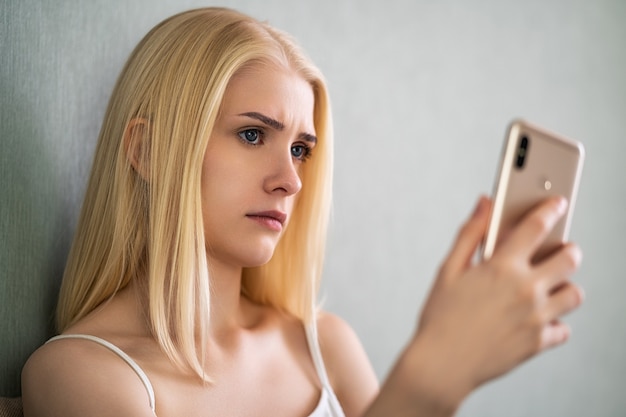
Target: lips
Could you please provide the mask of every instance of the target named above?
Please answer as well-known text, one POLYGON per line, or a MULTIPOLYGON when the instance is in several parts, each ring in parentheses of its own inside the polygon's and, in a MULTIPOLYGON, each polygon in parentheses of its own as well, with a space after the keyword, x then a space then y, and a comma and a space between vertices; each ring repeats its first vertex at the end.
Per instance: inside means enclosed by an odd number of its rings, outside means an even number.
POLYGON ((281 231, 285 222, 287 217, 285 213, 278 211, 270 210, 272 211, 267 211, 257 212, 246 214, 246 218, 247 217, 268 228, 275 231, 281 231))

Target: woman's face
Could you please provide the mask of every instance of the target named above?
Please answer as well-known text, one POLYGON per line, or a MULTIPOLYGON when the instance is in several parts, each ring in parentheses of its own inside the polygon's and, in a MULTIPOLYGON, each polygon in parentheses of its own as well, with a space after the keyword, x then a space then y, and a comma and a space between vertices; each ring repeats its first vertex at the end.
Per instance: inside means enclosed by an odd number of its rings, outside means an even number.
POLYGON ((203 164, 202 183, 202 195, 204 226, 209 262, 238 267, 249 267, 261 265, 269 261, 290 219, 296 198, 302 187, 300 171, 315 146, 316 140, 313 120, 314 98, 312 87, 292 70, 276 66, 258 65, 234 76, 227 87, 220 112, 208 144, 203 164))

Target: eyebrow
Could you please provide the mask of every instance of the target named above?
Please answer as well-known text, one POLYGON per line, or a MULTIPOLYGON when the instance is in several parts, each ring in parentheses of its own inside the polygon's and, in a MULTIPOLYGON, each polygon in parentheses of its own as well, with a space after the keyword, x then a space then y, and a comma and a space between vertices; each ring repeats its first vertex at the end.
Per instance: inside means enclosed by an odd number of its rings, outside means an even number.
MULTIPOLYGON (((252 118, 260 121, 270 127, 276 130, 281 131, 285 130, 285 125, 281 122, 258 112, 246 112, 238 115, 252 118)), ((299 139, 309 142, 314 144, 317 143, 317 137, 309 133, 301 132, 298 136, 299 139)))

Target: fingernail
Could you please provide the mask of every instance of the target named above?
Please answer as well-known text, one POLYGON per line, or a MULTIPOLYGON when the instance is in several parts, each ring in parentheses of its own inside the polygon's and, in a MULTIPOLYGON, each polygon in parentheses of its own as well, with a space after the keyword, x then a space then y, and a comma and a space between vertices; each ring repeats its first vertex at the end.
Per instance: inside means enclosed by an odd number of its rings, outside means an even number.
POLYGON ((565 213, 566 209, 567 209, 568 203, 567 199, 563 198, 564 197, 559 197, 557 205, 557 209, 559 214, 561 214, 565 213))

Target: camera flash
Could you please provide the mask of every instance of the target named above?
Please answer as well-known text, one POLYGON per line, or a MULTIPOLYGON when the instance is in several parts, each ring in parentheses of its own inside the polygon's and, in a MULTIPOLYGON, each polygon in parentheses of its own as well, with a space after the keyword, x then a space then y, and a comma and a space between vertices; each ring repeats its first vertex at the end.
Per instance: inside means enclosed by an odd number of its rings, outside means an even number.
POLYGON ((552 185, 550 181, 549 180, 545 180, 544 185, 544 189, 548 191, 552 188, 552 185))

